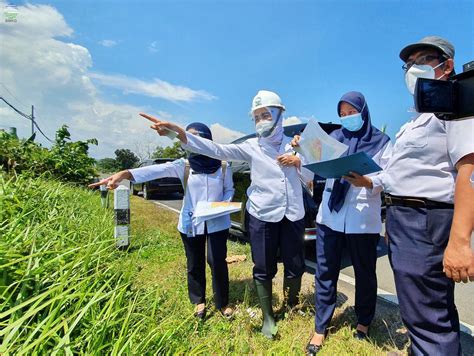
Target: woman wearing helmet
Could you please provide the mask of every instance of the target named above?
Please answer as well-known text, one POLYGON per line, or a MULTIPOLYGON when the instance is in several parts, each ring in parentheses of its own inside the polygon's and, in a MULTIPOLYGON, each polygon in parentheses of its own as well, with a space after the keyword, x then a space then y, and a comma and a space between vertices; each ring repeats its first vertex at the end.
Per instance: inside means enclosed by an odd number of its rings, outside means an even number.
MULTIPOLYGON (((278 94, 261 89, 253 99, 251 113, 254 120, 257 137, 238 144, 218 144, 212 141, 186 133, 183 129, 173 123, 155 120, 152 127, 161 135, 165 135, 171 130, 176 131, 184 149, 214 158, 232 161, 245 161, 249 163, 251 174, 251 183, 247 191, 248 200, 246 207, 249 217, 248 226, 253 262, 253 277, 263 315, 262 333, 269 338, 273 338, 277 330, 272 308, 272 280, 277 271, 277 253, 279 249, 284 266, 284 290, 288 307, 295 306, 298 302, 298 296, 301 286, 301 277, 305 270, 304 257, 304 211, 300 173, 299 159, 294 156, 294 152, 290 144, 291 138, 284 135, 282 121, 282 114, 285 109, 278 94)), ((312 175, 309 171, 308 180, 312 179, 312 175)))

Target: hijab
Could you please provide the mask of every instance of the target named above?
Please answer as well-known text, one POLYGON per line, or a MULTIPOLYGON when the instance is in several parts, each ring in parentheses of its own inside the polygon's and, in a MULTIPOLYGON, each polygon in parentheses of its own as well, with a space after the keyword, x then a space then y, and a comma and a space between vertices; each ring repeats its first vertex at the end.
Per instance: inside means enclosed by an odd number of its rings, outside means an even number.
MULTIPOLYGON (((359 152, 365 152, 371 157, 378 153, 387 143, 390 139, 387 135, 382 132, 372 125, 369 110, 364 96, 359 92, 352 91, 343 95, 338 103, 337 108, 338 116, 340 112, 340 107, 343 102, 350 104, 360 113, 364 122, 362 127, 357 131, 350 131, 342 127, 333 131, 331 135, 341 142, 347 145, 349 149, 341 156, 347 156, 359 152)), ((350 187, 350 183, 341 179, 335 180, 328 204, 330 211, 336 210, 338 213, 343 205, 347 193, 350 187)))
MULTIPOLYGON (((217 171, 221 166, 221 161, 216 159, 212 158, 199 154, 194 153, 190 153, 188 159, 190 166, 192 170, 198 173, 211 174, 217 171)), ((193 129, 197 131, 199 136, 207 139, 212 140, 212 134, 208 126, 202 123, 197 122, 189 124, 186 128, 186 130, 193 129)))

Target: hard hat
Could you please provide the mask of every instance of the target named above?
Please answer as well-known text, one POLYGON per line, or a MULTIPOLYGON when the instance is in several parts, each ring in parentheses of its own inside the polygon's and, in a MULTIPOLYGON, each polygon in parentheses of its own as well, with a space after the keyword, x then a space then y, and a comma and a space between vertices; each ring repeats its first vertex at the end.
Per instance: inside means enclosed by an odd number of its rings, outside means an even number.
POLYGON ((252 101, 251 114, 256 110, 263 107, 277 107, 283 109, 281 110, 285 110, 285 108, 281 101, 281 98, 275 93, 270 91, 264 90, 260 90, 257 94, 253 99, 252 101))

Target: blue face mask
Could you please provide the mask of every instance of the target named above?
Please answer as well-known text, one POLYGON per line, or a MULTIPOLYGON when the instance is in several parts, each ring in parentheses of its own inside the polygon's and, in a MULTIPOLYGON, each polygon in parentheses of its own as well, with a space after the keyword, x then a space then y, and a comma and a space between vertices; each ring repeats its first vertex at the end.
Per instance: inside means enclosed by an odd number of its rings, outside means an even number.
POLYGON ((349 115, 344 117, 340 117, 341 123, 344 128, 350 131, 357 131, 363 127, 364 122, 362 118, 361 113, 356 113, 358 114, 349 115))

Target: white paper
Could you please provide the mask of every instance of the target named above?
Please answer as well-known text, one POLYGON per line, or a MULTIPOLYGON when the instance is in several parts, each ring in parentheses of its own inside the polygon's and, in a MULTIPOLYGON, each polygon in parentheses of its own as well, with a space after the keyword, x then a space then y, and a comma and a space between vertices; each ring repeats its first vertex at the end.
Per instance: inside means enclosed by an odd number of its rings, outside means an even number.
POLYGON ((304 163, 308 164, 335 159, 340 157, 348 148, 348 146, 340 142, 326 133, 320 126, 316 120, 309 120, 309 121, 300 137, 299 146, 296 151, 302 154, 307 162, 304 163))
POLYGON ((241 210, 242 203, 236 202, 211 202, 201 201, 197 203, 194 211, 193 218, 197 224, 207 220, 237 212, 241 210))

